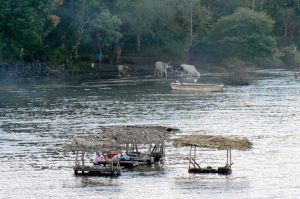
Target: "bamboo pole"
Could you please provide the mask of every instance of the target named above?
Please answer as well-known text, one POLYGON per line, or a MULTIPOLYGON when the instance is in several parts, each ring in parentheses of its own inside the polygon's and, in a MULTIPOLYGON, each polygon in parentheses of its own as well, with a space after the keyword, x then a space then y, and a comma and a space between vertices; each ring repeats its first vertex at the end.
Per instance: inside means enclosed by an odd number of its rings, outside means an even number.
MULTIPOLYGON (((197 148, 198 147, 194 146, 194 160, 196 163, 196 152, 197 148)), ((194 166, 195 168, 195 165, 194 166)))
POLYGON ((227 148, 227 156, 226 163, 226 167, 228 164, 228 154, 229 152, 227 148))
POLYGON ((149 145, 148 153, 153 153, 151 152, 152 148, 152 144, 149 145))
POLYGON ((229 149, 230 155, 230 168, 232 164, 231 157, 231 148, 229 149))
POLYGON ((138 153, 138 149, 137 144, 135 144, 135 148, 137 153, 138 153))
POLYGON ((128 154, 129 146, 128 142, 127 144, 126 142, 126 154, 128 154))
POLYGON ((82 163, 82 166, 84 166, 84 159, 85 151, 82 151, 82 155, 81 159, 82 163))
POLYGON ((78 164, 78 150, 76 150, 75 163, 76 167, 78 164))
POLYGON ((195 161, 196 160, 192 158, 192 160, 193 160, 195 165, 197 165, 199 169, 201 168, 199 164, 195 161))
POLYGON ((191 155, 192 149, 192 145, 190 148, 189 161, 189 168, 190 170, 191 158, 192 158, 191 155))

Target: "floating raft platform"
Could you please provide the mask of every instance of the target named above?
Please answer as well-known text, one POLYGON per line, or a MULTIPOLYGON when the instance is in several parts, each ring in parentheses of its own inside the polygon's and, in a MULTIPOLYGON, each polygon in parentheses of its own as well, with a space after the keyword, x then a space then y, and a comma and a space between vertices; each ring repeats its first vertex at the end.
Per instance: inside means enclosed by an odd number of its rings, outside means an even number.
MULTIPOLYGON (((118 162, 113 162, 114 167, 115 166, 118 166, 118 163, 120 167, 125 168, 132 168, 136 167, 140 165, 138 161, 128 160, 130 161, 125 160, 127 161, 122 160, 118 162)), ((106 160, 106 163, 111 164, 113 163, 109 160, 106 160)))
POLYGON ((121 168, 119 167, 108 167, 101 165, 85 166, 87 165, 78 165, 73 167, 75 176, 76 175, 101 175, 106 176, 108 175, 113 176, 117 176, 121 174, 121 168))
POLYGON ((190 173, 211 173, 226 174, 230 174, 232 171, 230 167, 219 167, 216 169, 213 168, 209 166, 208 166, 204 168, 191 168, 187 171, 190 173))
POLYGON ((138 161, 120 161, 120 166, 126 168, 131 168, 129 169, 136 167, 140 165, 138 161))
POLYGON ((248 139, 244 138, 233 138, 221 136, 203 135, 187 135, 180 138, 174 139, 173 145, 176 147, 190 147, 190 153, 188 158, 189 162, 189 166, 188 173, 211 173, 226 174, 230 174, 232 171, 231 167, 233 163, 231 160, 231 149, 234 149, 242 151, 250 150, 252 147, 252 143, 248 139), (227 150, 226 163, 224 167, 213 168, 210 166, 202 167, 197 163, 196 158, 196 154, 197 148, 207 148, 217 150, 227 150))

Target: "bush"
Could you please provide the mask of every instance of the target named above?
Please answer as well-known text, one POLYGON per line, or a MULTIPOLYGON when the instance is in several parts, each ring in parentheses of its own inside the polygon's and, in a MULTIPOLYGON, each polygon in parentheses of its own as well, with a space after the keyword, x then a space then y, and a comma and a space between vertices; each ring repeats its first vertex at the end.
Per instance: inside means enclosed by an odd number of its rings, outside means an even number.
POLYGON ((65 46, 63 45, 61 45, 61 46, 52 50, 49 54, 50 60, 56 64, 64 64, 66 61, 67 57, 69 53, 65 46))
POLYGON ((250 79, 245 70, 246 66, 246 63, 243 61, 237 58, 230 58, 220 63, 224 66, 229 70, 229 75, 226 77, 225 77, 223 81, 227 84, 232 85, 247 85, 250 83, 250 79))
POLYGON ((288 45, 290 46, 286 46, 283 50, 283 56, 281 56, 281 58, 283 62, 285 65, 290 67, 295 66, 296 57, 297 49, 295 45, 288 45))

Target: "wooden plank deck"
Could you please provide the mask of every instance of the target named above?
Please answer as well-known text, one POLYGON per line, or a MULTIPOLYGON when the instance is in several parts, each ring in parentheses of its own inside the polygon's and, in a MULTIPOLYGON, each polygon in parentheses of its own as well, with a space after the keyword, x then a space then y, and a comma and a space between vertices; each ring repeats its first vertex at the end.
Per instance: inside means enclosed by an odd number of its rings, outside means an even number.
POLYGON ((208 167, 200 168, 191 168, 187 171, 190 173, 211 173, 226 174, 230 174, 232 170, 230 169, 232 168, 224 167, 213 168, 209 166, 208 167))
POLYGON ((120 166, 122 166, 126 168, 132 168, 136 167, 140 165, 138 161, 120 161, 120 166))
POLYGON ((81 175, 79 174, 86 175, 84 174, 91 175, 112 175, 112 176, 116 175, 120 175, 121 173, 121 167, 114 166, 114 167, 99 165, 88 166, 84 165, 85 166, 79 165, 73 167, 75 175, 81 175))
MULTIPOLYGON (((125 168, 132 168, 136 167, 140 165, 139 161, 134 160, 126 161, 122 161, 124 160, 120 161, 119 162, 120 166, 121 166, 125 168)), ((109 165, 110 164, 112 163, 111 159, 107 159, 106 161, 109 165)), ((115 162, 113 162, 114 166, 117 166, 117 162, 113 161, 115 162)))

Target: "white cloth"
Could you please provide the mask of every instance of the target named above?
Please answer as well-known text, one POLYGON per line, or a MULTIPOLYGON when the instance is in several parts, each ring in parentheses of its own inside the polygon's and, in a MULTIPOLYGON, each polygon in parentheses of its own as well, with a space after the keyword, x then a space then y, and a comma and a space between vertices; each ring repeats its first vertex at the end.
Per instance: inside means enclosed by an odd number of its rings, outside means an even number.
POLYGON ((95 152, 93 156, 93 162, 94 164, 98 164, 98 162, 99 162, 97 153, 95 152))

